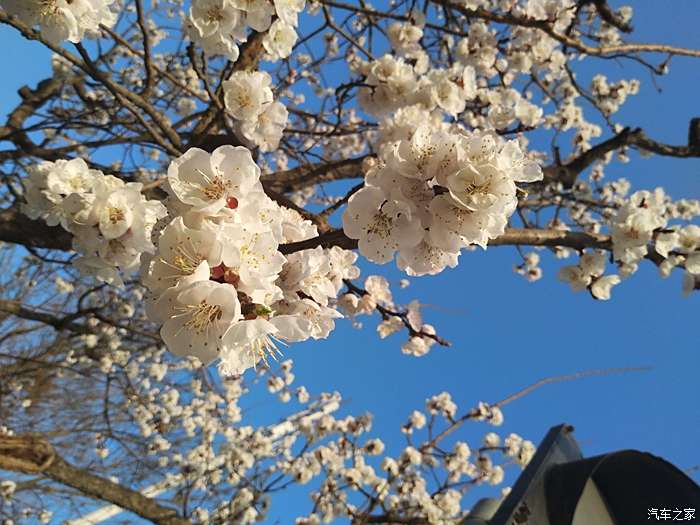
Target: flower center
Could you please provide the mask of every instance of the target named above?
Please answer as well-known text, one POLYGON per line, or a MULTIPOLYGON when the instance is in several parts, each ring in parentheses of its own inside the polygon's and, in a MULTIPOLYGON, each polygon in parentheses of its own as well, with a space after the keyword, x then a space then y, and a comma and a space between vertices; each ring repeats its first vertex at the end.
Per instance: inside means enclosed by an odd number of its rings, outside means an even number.
POLYGON ((221 198, 225 195, 227 184, 221 177, 215 176, 203 190, 206 197, 211 200, 217 200, 221 198))
POLYGON ((176 250, 177 253, 173 259, 174 265, 183 272, 189 274, 193 273, 204 259, 201 255, 188 253, 182 246, 178 246, 176 250))
POLYGON ((42 16, 49 16, 53 15, 57 12, 58 8, 57 1, 55 0, 40 0, 38 6, 39 14, 42 16))
POLYGON ((393 223, 393 219, 380 210, 374 215, 372 223, 368 226, 367 231, 368 234, 374 234, 379 236, 380 238, 385 239, 389 236, 393 223))
POLYGON ((242 90, 241 90, 236 97, 236 99, 241 108, 246 108, 252 105, 252 101, 250 95, 246 92, 242 90))
POLYGON ((455 212, 455 216, 457 223, 458 227, 460 228, 463 226, 465 221, 472 213, 471 211, 462 209, 463 208, 454 208, 455 212))
POLYGON ((184 326, 198 334, 203 334, 207 333, 210 326, 222 318, 223 312, 221 306, 207 303, 205 299, 198 304, 194 305, 188 305, 181 307, 184 314, 188 314, 190 318, 184 323, 184 326))
POLYGON ((212 177, 209 176, 200 170, 196 171, 203 177, 206 184, 205 185, 194 183, 189 183, 193 186, 198 189, 203 193, 207 200, 218 200, 224 197, 228 191, 232 186, 231 182, 226 180, 220 175, 218 174, 212 177))
POLYGON ((83 190, 83 181, 82 177, 78 176, 74 176, 70 178, 68 182, 69 182, 70 187, 78 192, 83 190))
POLYGON ((427 145, 429 146, 416 147, 412 148, 411 152, 414 158, 415 164, 419 171, 423 172, 423 171, 432 157, 437 151, 437 145, 427 145))
POLYGON ((120 222, 124 221, 125 217, 124 211, 122 209, 114 207, 109 207, 108 212, 109 221, 114 225, 120 222))
POLYGON ((208 22, 221 22, 224 18, 224 16, 221 8, 215 6, 210 8, 207 12, 208 22))
POLYGON ((254 358, 254 363, 261 359, 267 367, 269 364, 268 357, 270 357, 277 362, 277 356, 283 356, 283 354, 277 347, 276 342, 284 345, 284 342, 269 335, 265 334, 257 338, 251 342, 249 351, 255 359, 254 358))
POLYGON ((485 194, 489 192, 491 184, 491 180, 488 180, 482 184, 478 184, 472 183, 467 184, 464 190, 465 195, 472 196, 478 194, 485 194))

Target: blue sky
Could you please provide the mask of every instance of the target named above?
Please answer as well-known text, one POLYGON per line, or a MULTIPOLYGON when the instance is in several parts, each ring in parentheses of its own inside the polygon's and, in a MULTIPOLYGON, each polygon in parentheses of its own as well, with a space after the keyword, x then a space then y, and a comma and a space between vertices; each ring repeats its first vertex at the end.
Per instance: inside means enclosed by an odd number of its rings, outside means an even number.
MULTIPOLYGON (((683 470, 699 464, 700 420, 698 371, 700 367, 699 294, 683 299, 680 290, 680 274, 662 281, 652 266, 644 264, 638 273, 614 289, 611 302, 596 302, 584 293, 575 294, 554 278, 561 263, 542 251, 544 279, 531 284, 511 271, 519 261, 514 248, 492 248, 485 252, 462 253, 459 267, 434 277, 412 279, 410 288, 395 291, 397 301, 406 303, 415 297, 427 305, 424 315, 453 346, 447 349, 437 347, 425 358, 406 357, 399 352, 404 335, 395 335, 383 341, 375 334, 376 321, 364 317, 365 330, 359 332, 342 320, 329 340, 295 345, 286 352, 294 360, 297 380, 312 392, 339 390, 347 401, 343 410, 356 415, 369 410, 376 415, 372 433, 384 438, 390 452, 399 450, 405 441, 398 428, 414 408, 422 408, 426 397, 448 390, 463 412, 480 400, 495 402, 542 378, 597 368, 651 366, 651 371, 590 378, 547 386, 505 408, 505 424, 497 431, 503 435, 514 431, 537 443, 551 426, 564 422, 574 425, 585 456, 632 447, 665 457, 683 470)), ((584 71, 604 71, 611 79, 638 78, 642 81, 641 93, 628 101, 616 120, 627 125, 643 127, 652 138, 674 144, 685 144, 689 118, 700 115, 697 92, 700 81, 700 62, 676 57, 671 63, 669 76, 656 80, 663 93, 658 93, 645 70, 628 63, 591 61, 584 71)), ((700 1, 676 0, 671 5, 652 0, 634 0, 634 41, 667 43, 700 49, 700 1)), ((664 186, 672 196, 700 198, 700 160, 642 159, 635 155, 630 165, 614 164, 606 171, 609 179, 626 176, 636 189, 664 186)), ((37 44, 24 42, 5 26, 0 29, 5 74, 0 82, 0 112, 5 113, 19 101, 15 91, 24 83, 34 84, 50 72, 48 56, 37 44)), ((308 510, 311 503, 289 495, 273 506, 271 517, 286 523, 291 512, 308 510)), ((396 282, 403 276, 392 266, 363 265, 363 274, 379 273, 396 282)), ((490 428, 474 423, 460 435, 477 441, 490 428)))

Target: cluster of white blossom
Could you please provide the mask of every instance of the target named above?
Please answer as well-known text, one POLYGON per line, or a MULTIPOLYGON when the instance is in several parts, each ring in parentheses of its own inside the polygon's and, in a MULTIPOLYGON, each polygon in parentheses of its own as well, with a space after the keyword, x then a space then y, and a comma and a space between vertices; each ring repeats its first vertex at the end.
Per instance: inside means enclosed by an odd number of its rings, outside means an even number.
MULTIPOLYGON (((507 86, 513 81, 511 76, 505 86, 489 88, 485 79, 495 75, 505 67, 502 63, 495 64, 495 47, 489 47, 490 37, 483 41, 484 35, 492 36, 490 32, 481 33, 473 28, 483 27, 478 23, 470 24, 470 37, 462 40, 455 47, 456 62, 448 69, 432 68, 427 53, 417 44, 423 33, 422 28, 418 25, 395 23, 388 28, 388 37, 393 49, 398 56, 387 54, 376 60, 366 62, 356 59, 350 64, 354 71, 365 78, 359 93, 359 101, 362 108, 369 113, 378 116, 385 116, 403 107, 417 104, 428 110, 438 110, 451 117, 460 116, 472 126, 486 128, 505 129, 516 121, 526 128, 534 127, 542 121, 543 109, 531 102, 518 91, 507 86), (478 110, 482 105, 489 108, 484 116, 478 110), (479 55, 479 50, 489 51, 487 56, 479 55)), ((542 61, 551 60, 552 51, 551 47, 543 53, 542 61)), ((530 72, 531 62, 527 68, 523 67, 523 72, 530 72)))
POLYGON ((143 281, 153 294, 149 309, 150 318, 164 324, 160 333, 171 351, 180 356, 196 356, 205 364, 220 358, 220 368, 225 375, 239 374, 260 361, 281 353, 276 344, 326 337, 334 327, 334 319, 341 316, 331 305, 342 286, 343 280, 358 277, 359 271, 354 265, 357 255, 339 248, 304 250, 284 256, 279 250, 280 244, 304 240, 318 235, 316 227, 293 210, 281 207, 266 195, 259 180, 260 170, 245 147, 222 146, 210 154, 194 147, 172 162, 168 170, 168 190, 172 197, 169 203, 171 214, 175 217, 163 230, 157 243, 157 252, 145 261, 143 281))
POLYGON ((190 38, 209 55, 222 55, 234 62, 238 59, 239 53, 238 44, 247 40, 249 28, 258 32, 266 32, 263 41, 263 46, 272 60, 278 60, 289 56, 298 37, 295 29, 298 24, 298 16, 305 8, 305 0, 276 0, 272 2, 265 0, 192 0, 185 22, 185 29, 190 38))
MULTIPOLYGON (((164 167, 162 153, 173 148, 158 130, 188 138, 187 126, 196 127, 197 107, 219 92, 243 147, 224 146, 210 153, 191 148, 168 168, 166 205, 145 198, 142 186, 91 169, 82 159, 47 162, 30 168, 24 182, 27 216, 67 230, 80 256, 74 264, 104 281, 121 285, 121 275, 139 269, 150 293, 144 313, 142 288, 129 289, 129 300, 85 301, 115 315, 80 319, 84 331, 70 339, 78 348, 55 357, 61 381, 77 370, 109 374, 105 395, 93 413, 106 418, 105 430, 88 430, 90 460, 110 471, 128 473, 122 460, 107 464, 124 443, 110 437, 113 423, 131 444, 146 442, 144 470, 168 490, 186 486, 193 521, 252 524, 267 519, 269 492, 317 479, 311 515, 296 520, 297 525, 367 520, 361 498, 397 521, 441 525, 463 522, 462 487, 503 482, 505 469, 493 457, 502 452, 507 462, 525 467, 534 455, 535 445, 515 434, 488 432, 474 449, 463 441, 440 444, 439 422, 449 431, 468 419, 497 427, 504 422, 500 404, 481 403, 461 417, 448 392, 434 396, 401 427, 409 444, 395 452, 380 439, 364 437, 372 429, 371 415, 339 417, 340 395, 324 393, 314 402, 304 386, 295 386, 291 360, 280 363, 279 374, 264 366, 251 376, 283 403, 298 402, 304 408, 273 425, 247 425, 238 401, 248 387, 237 374, 282 354, 278 345, 329 336, 341 311, 352 319, 378 311, 381 339, 407 329, 403 353, 424 356, 439 339, 433 326, 423 322, 419 301, 397 307, 385 277, 370 275, 361 290, 350 281, 359 277, 355 253, 336 247, 292 251, 288 246, 320 235, 314 222, 269 198, 260 182, 260 167, 285 170, 322 151, 324 159, 352 160, 371 151, 363 166, 364 186, 348 197, 342 226, 368 260, 382 264, 394 259, 408 275, 434 274, 456 265, 460 252, 502 236, 518 203, 519 183, 541 182, 543 175, 521 132, 542 125, 572 139, 571 157, 560 162, 557 143, 551 168, 561 167, 563 180, 577 155, 591 149, 605 122, 618 134, 623 128, 610 119, 639 88, 637 80, 611 81, 599 74, 584 89, 570 65, 584 54, 550 36, 574 41, 583 35, 597 46, 621 43, 619 30, 595 14, 599 3, 568 0, 459 0, 459 10, 492 10, 494 17, 473 16, 457 31, 428 5, 423 12, 373 17, 370 4, 338 25, 333 14, 343 6, 312 2, 309 10, 325 14, 322 42, 292 56, 305 0, 177 0, 151 3, 147 17, 123 32, 124 42, 96 60, 95 72, 110 62, 109 76, 136 94, 154 77, 155 85, 143 91, 148 140, 129 135, 138 125, 96 74, 55 56, 53 74, 67 85, 45 109, 50 118, 32 134, 43 133, 42 149, 61 146, 86 158, 105 140, 142 148, 136 162, 117 161, 111 166, 128 180, 144 180, 164 167), (279 71, 278 93, 268 72, 230 71, 226 60, 204 61, 204 75, 176 52, 152 49, 164 38, 181 34, 155 25, 155 19, 179 17, 185 5, 185 34, 208 55, 235 61, 251 30, 259 32, 268 60, 291 59, 279 71), (356 107, 343 106, 343 89, 326 80, 323 66, 345 59, 358 79, 347 84, 358 93, 356 107), (300 107, 280 149, 289 113, 278 97, 292 108, 306 99, 291 89, 304 78, 324 108, 316 115, 300 107), (174 354, 196 358, 171 360, 156 333, 139 332, 134 323, 158 321, 162 339, 174 354), (208 382, 199 367, 216 359, 225 378, 208 382), (366 39, 381 32, 392 52, 373 60, 377 44, 366 39), (599 110, 598 123, 587 120, 581 100, 599 110), (165 107, 186 118, 170 123, 170 111, 155 117, 165 107), (74 82, 77 73, 93 76, 89 82, 74 82), (252 147, 269 154, 253 161, 252 147), (154 347, 128 344, 131 336, 154 347), (219 86, 207 86, 207 79, 225 79, 219 86), (111 122, 119 131, 104 139, 111 122), (379 118, 378 126, 361 112, 379 118), (525 24, 507 22, 521 16, 525 24)), ((579 179, 531 186, 533 206, 521 201, 524 226, 596 234, 602 249, 582 248, 577 263, 560 268, 559 279, 601 301, 647 257, 666 277, 676 266, 684 269, 684 292, 700 288, 700 225, 671 223, 700 215, 698 201, 671 201, 661 190, 628 194, 630 183, 621 180, 596 187, 609 161, 628 159, 624 147, 595 160, 589 184, 579 179), (605 275, 608 263, 618 273, 605 275)), ((79 41, 116 22, 113 5, 123 6, 127 19, 134 5, 114 0, 0 0, 0 5, 54 43, 79 41)), ((315 186, 284 193, 294 204, 343 204, 343 197, 326 195, 313 201, 315 186)), ((539 252, 529 252, 515 271, 532 282, 542 277, 539 252)), ((81 293, 80 284, 55 276, 53 284, 66 302, 81 293)), ((0 508, 24 490, 14 481, 0 481, 0 508)), ((12 386, 19 410, 37 409, 28 388, 12 386)), ((52 512, 27 510, 24 517, 48 524, 52 512)), ((561 259, 577 253, 573 247, 556 246, 551 249, 561 259)), ((626 24, 631 9, 623 6, 612 14, 626 24)), ((231 123, 217 116, 211 133, 218 133, 231 123)))
POLYGON ((620 278, 617 274, 604 276, 607 256, 605 252, 595 251, 597 252, 588 252, 582 255, 577 265, 569 265, 561 268, 558 277, 561 281, 568 283, 575 292, 582 291, 587 289, 595 299, 604 300, 610 299, 610 294, 612 286, 620 283, 620 278))
POLYGON ((153 252, 154 248, 151 239, 152 231, 158 220, 166 216, 166 209, 159 201, 146 199, 142 192, 143 184, 133 182, 126 183, 118 178, 90 168, 84 160, 77 158, 69 161, 44 162, 30 168, 25 183, 25 200, 23 210, 31 219, 41 219, 51 226, 59 225, 72 234, 73 248, 83 256, 73 262, 80 270, 105 282, 122 285, 120 271, 127 274, 138 270, 142 253, 153 252))
POLYGON ((660 187, 652 192, 643 190, 636 192, 623 202, 612 219, 610 227, 613 246, 613 257, 620 267, 621 276, 626 277, 636 272, 638 264, 644 258, 649 257, 650 250, 662 258, 657 263, 662 276, 667 277, 675 267, 683 267, 685 271, 683 290, 688 293, 695 289, 700 275, 700 226, 693 224, 669 224, 670 220, 679 219, 688 221, 700 215, 700 201, 684 200, 673 202, 660 187))
POLYGON ((611 230, 613 245, 613 255, 615 260, 627 265, 634 265, 644 258, 647 253, 648 244, 653 240, 654 232, 666 226, 668 220, 667 211, 669 200, 661 188, 657 188, 654 192, 644 191, 635 192, 620 208, 612 221, 611 230))
MULTIPOLYGON (((144 459, 134 458, 140 464, 150 464, 151 493, 188 488, 193 520, 199 523, 232 522, 250 525, 285 511, 272 503, 271 494, 279 487, 314 484, 311 513, 294 521, 301 525, 356 517, 360 511, 359 498, 373 499, 394 515, 419 518, 435 524, 459 522, 466 515, 462 494, 455 485, 501 485, 508 465, 526 466, 535 452, 534 444, 513 433, 504 438, 489 430, 471 437, 464 435, 449 445, 438 436, 459 421, 485 422, 496 427, 504 422, 500 407, 481 402, 465 414, 458 414, 458 406, 446 391, 426 399, 424 410, 414 410, 402 428, 407 444, 398 448, 370 434, 374 418, 369 414, 357 416, 340 414, 342 397, 336 392, 313 395, 297 384, 291 360, 281 362, 278 370, 262 368, 249 381, 232 377, 214 386, 201 378, 201 365, 194 360, 172 361, 162 348, 149 348, 136 358, 126 349, 115 350, 98 362, 83 352, 71 353, 65 363, 75 370, 88 371, 95 366, 131 385, 121 398, 119 383, 112 388, 109 409, 129 418, 130 426, 121 431, 136 443, 143 443, 144 459), (269 417, 253 426, 244 408, 244 396, 256 382, 266 383, 268 391, 283 403, 296 406, 280 420, 272 422, 269 417), (251 480, 267 489, 251 491, 251 480)), ((92 422, 83 442, 86 454, 94 453, 95 465, 110 469, 121 460, 120 441, 109 439, 109 431, 92 422)), ((0 483, 0 499, 20 503, 16 485, 11 481, 0 483)), ((20 388, 9 402, 18 402, 29 395, 30 385, 20 388)), ((43 508, 27 509, 27 516, 39 516, 43 508)), ((102 398, 87 401, 102 410, 102 398)), ((0 426, 0 431, 12 436, 12 431, 0 426)))
POLYGON ((287 122, 288 112, 286 108, 280 101, 273 101, 272 80, 269 74, 263 71, 248 72, 240 71, 232 74, 230 78, 223 82, 224 100, 227 110, 237 121, 239 133, 264 152, 269 152, 277 149, 287 122))
POLYGON ((674 225, 656 236, 655 251, 665 259, 658 265, 662 276, 667 277, 674 267, 681 265, 685 268, 683 287, 683 291, 686 295, 700 287, 700 226, 693 224, 688 224, 683 226, 674 225))
POLYGON ((79 42, 86 36, 93 36, 98 33, 100 25, 111 26, 116 22, 116 14, 110 9, 115 0, 0 0, 0 7, 4 8, 9 14, 16 16, 26 24, 33 27, 38 25, 43 37, 54 45, 58 45, 65 40, 75 43, 79 42))
POLYGON ((421 304, 416 300, 411 301, 405 308, 396 305, 387 279, 377 275, 371 275, 366 278, 364 284, 364 291, 355 287, 339 297, 337 303, 341 310, 347 314, 357 328, 362 328, 362 324, 357 322, 356 318, 361 315, 368 315, 378 311, 382 317, 382 321, 377 325, 378 336, 383 339, 405 329, 409 336, 408 341, 401 346, 403 354, 418 356, 426 355, 437 341, 435 328, 431 325, 423 322, 421 311, 421 304))
MULTIPOLYGON (((404 521, 419 520, 432 524, 458 523, 465 517, 462 508, 462 492, 456 489, 461 483, 498 485, 504 481, 504 468, 495 461, 498 452, 506 459, 523 467, 528 464, 535 452, 535 445, 515 434, 510 434, 501 445, 501 438, 491 431, 483 437, 484 445, 473 452, 469 444, 458 440, 450 447, 436 447, 436 421, 453 422, 457 416, 457 407, 447 392, 426 399, 426 409, 430 416, 430 423, 423 412, 415 409, 402 429, 409 443, 395 456, 385 455, 377 468, 371 458, 385 453, 385 444, 379 439, 366 440, 361 450, 351 448, 351 443, 368 430, 371 420, 359 418, 348 418, 336 427, 350 438, 305 454, 296 461, 298 468, 296 476, 304 483, 325 470, 329 476, 313 494, 314 512, 308 516, 296 520, 296 525, 308 525, 331 521, 336 518, 357 516, 362 511, 352 503, 351 495, 356 492, 371 498, 380 504, 383 511, 404 521), (415 442, 416 434, 427 426, 427 441, 415 442), (433 481, 440 484, 439 490, 432 486, 433 481), (444 481, 439 481, 436 476, 444 477, 444 481)), ((499 409, 481 402, 470 414, 470 419, 479 420, 496 413, 500 415, 500 420, 488 420, 496 426, 503 421, 499 409)), ((319 421, 325 432, 334 427, 331 417, 319 421)))
POLYGON ((640 84, 638 80, 634 79, 630 81, 622 80, 615 83, 609 83, 607 78, 603 75, 599 74, 594 76, 591 82, 591 93, 596 99, 597 105, 605 115, 609 115, 618 111, 625 102, 628 96, 637 94, 639 92, 640 84))
POLYGON ((374 115, 383 116, 405 106, 420 104, 429 110, 439 108, 446 113, 455 117, 464 111, 467 101, 476 98, 476 81, 474 68, 470 66, 456 65, 450 70, 437 69, 428 71, 427 55, 422 65, 413 65, 402 58, 387 54, 372 62, 363 62, 355 65, 357 72, 365 76, 365 87, 360 90, 359 101, 364 110, 374 115))
POLYGON ((350 198, 343 219, 344 232, 351 238, 359 240, 359 252, 373 262, 382 263, 390 261, 398 251, 397 266, 411 275, 435 274, 447 267, 455 267, 461 249, 474 244, 486 247, 488 241, 502 234, 510 216, 517 207, 517 182, 534 182, 542 179, 542 172, 538 165, 526 157, 517 141, 507 141, 492 133, 475 131, 453 130, 440 123, 431 123, 424 110, 413 107, 398 111, 388 134, 395 138, 382 144, 378 160, 367 162, 364 187, 350 198))
POLYGON ((532 282, 536 281, 542 278, 543 272, 539 265, 540 261, 540 256, 535 252, 529 252, 523 256, 523 263, 514 267, 514 271, 529 281, 532 282))

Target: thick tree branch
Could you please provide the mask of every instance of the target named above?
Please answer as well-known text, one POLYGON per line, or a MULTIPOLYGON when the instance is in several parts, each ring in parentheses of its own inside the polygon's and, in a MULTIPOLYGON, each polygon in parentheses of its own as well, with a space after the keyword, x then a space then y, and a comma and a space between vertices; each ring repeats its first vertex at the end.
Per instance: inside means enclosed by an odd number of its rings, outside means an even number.
POLYGON ((695 118, 690 121, 687 145, 680 146, 661 143, 649 138, 641 128, 634 128, 626 127, 614 136, 594 146, 588 150, 560 165, 554 164, 544 168, 545 182, 561 182, 566 187, 571 187, 575 182, 579 174, 595 162, 602 159, 609 153, 624 147, 634 147, 660 155, 681 158, 700 157, 700 140, 696 139, 697 133, 696 128, 700 119, 695 118))
POLYGON ((584 54, 602 57, 607 57, 617 55, 639 53, 659 53, 700 58, 700 50, 683 48, 660 44, 629 43, 616 45, 590 46, 578 39, 568 35, 557 32, 548 20, 542 20, 506 13, 493 12, 483 8, 470 9, 444 0, 438 0, 437 3, 454 10, 467 17, 485 20, 492 22, 541 30, 555 40, 584 54))
POLYGON ((43 248, 70 251, 72 243, 70 233, 60 227, 49 227, 42 221, 35 221, 28 218, 16 207, 0 210, 0 241, 23 245, 34 248, 43 248))
POLYGON ((612 10, 606 0, 584 0, 583 4, 590 2, 594 5, 599 15, 602 20, 626 33, 631 33, 633 29, 632 25, 623 21, 619 15, 612 10))
POLYGON ((95 331, 89 327, 75 322, 76 319, 85 315, 85 311, 77 314, 60 317, 33 309, 25 306, 18 301, 4 300, 0 299, 0 311, 9 314, 28 320, 42 323, 52 327, 56 330, 61 330, 65 329, 80 334, 93 334, 95 331))
POLYGON ((346 179, 363 178, 362 163, 368 156, 358 158, 305 165, 288 170, 262 176, 261 178, 263 185, 281 193, 285 193, 306 188, 320 183, 346 179))
MULTIPOLYGON (((18 92, 22 100, 20 104, 9 114, 5 126, 0 127, 0 141, 6 140, 11 142, 23 153, 41 157, 47 160, 55 160, 61 156, 54 152, 40 147, 31 140, 23 129, 25 122, 40 108, 48 101, 60 94, 66 82, 62 80, 53 77, 42 80, 34 90, 25 85, 18 92)), ((1 152, 5 155, 0 155, 0 160, 5 156, 9 157, 8 152, 1 152)))
POLYGON ((150 498, 144 496, 140 493, 76 467, 62 459, 48 442, 32 436, 10 436, 0 435, 0 468, 20 473, 39 473, 62 484, 77 490, 85 496, 102 501, 110 502, 158 525, 191 525, 190 521, 179 516, 176 510, 167 507, 150 498))
MULTIPOLYGON (((520 245, 538 246, 565 247, 581 250, 588 248, 596 248, 610 250, 612 246, 609 236, 602 234, 596 234, 581 232, 573 232, 549 229, 532 229, 508 228, 503 235, 489 242, 489 246, 520 245)), ((335 229, 314 238, 280 246, 281 253, 291 253, 320 246, 325 247, 337 246, 347 249, 356 249, 357 241, 346 236, 342 230, 335 229)))

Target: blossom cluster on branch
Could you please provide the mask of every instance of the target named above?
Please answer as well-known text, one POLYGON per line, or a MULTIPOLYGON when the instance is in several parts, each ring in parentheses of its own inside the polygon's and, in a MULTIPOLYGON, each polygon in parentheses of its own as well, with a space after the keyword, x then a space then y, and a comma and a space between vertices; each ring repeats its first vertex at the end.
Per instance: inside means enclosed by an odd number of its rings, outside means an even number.
POLYGON ((62 41, 67 40, 77 44, 87 36, 94 37, 99 34, 99 25, 112 26, 117 18, 113 8, 116 0, 1 0, 0 6, 30 26, 39 26, 42 35, 54 44, 58 44, 62 41))
POLYGON ((132 274, 140 268, 142 253, 153 252, 152 232, 158 220, 166 216, 166 209, 160 201, 146 199, 142 192, 142 183, 126 182, 118 178, 90 168, 83 159, 77 159, 40 163, 31 169, 27 177, 24 211, 31 218, 41 218, 49 225, 60 225, 73 235, 73 248, 82 255, 73 263, 84 272, 108 283, 123 285, 122 274, 132 274))
POLYGON ((389 125, 391 136, 404 138, 381 144, 381 159, 369 166, 365 178, 366 186, 350 197, 343 219, 344 229, 348 236, 359 240, 359 252, 373 262, 383 263, 391 260, 398 251, 397 266, 411 275, 435 274, 447 267, 455 267, 461 248, 476 244, 486 247, 488 241, 504 233, 509 218, 517 206, 517 182, 535 182, 542 179, 542 172, 538 165, 525 157, 516 141, 507 142, 492 134, 451 130, 440 124, 434 126, 419 124, 430 117, 421 108, 409 107, 389 125))
POLYGON ((265 49, 272 59, 286 58, 290 54, 297 37, 295 29, 298 23, 298 16, 305 6, 305 0, 278 0, 271 2, 260 0, 193 0, 185 24, 186 31, 192 40, 203 48, 208 55, 222 55, 233 61, 239 58, 239 43, 247 41, 249 29, 259 32, 265 32, 263 43, 265 49))
MULTIPOLYGON (((18 102, 0 125, 0 261, 7 271, 0 274, 0 467, 23 465, 0 483, 0 523, 57 521, 52 508, 78 509, 95 496, 160 524, 248 524, 273 518, 272 494, 296 484, 310 487, 310 509, 295 516, 297 525, 344 520, 354 523, 457 525, 468 515, 467 491, 479 484, 502 485, 507 465, 526 466, 535 446, 519 436, 488 432, 470 440, 454 432, 468 421, 498 427, 503 421, 502 406, 532 389, 495 403, 480 402, 462 414, 448 392, 432 396, 401 425, 405 445, 372 435, 371 415, 343 416, 339 392, 313 394, 295 381, 287 344, 328 338, 342 317, 360 330, 375 320, 379 339, 401 333, 400 352, 418 358, 449 344, 419 298, 402 300, 393 284, 406 289, 410 278, 448 272, 475 250, 511 246, 513 271, 534 283, 553 274, 573 291, 609 301, 643 265, 655 267, 662 277, 682 274, 684 294, 700 289, 700 201, 675 195, 673 169, 657 171, 668 179, 649 186, 618 170, 633 160, 644 170, 646 157, 689 159, 700 157, 700 120, 691 114, 687 142, 670 144, 655 140, 661 129, 640 129, 629 106, 649 85, 633 77, 661 80, 682 57, 700 58, 700 50, 635 40, 631 7, 610 5, 604 0, 429 0, 424 3, 321 0, 0 0, 0 23, 50 53, 51 73, 43 81, 20 88, 18 102), (249 414, 259 401, 242 397, 260 386, 292 410, 249 414), (374 276, 371 266, 394 261, 398 267, 374 276)), ((481 275, 463 271, 460 292, 481 275)))
POLYGON ((263 360, 281 355, 278 344, 327 337, 340 314, 328 303, 336 298, 344 279, 355 279, 360 273, 354 265, 357 255, 339 248, 306 250, 285 257, 279 250, 279 244, 301 241, 317 235, 316 227, 293 210, 281 207, 266 195, 259 180, 260 170, 245 147, 222 146, 210 153, 194 148, 172 162, 168 170, 169 207, 174 218, 161 232, 156 253, 147 261, 144 281, 154 296, 149 310, 153 319, 163 324, 160 335, 175 354, 197 356, 204 364, 220 358, 220 368, 226 375, 239 374, 263 360))
POLYGON ((222 83, 224 94, 224 103, 229 113, 237 119, 240 134, 261 150, 265 152, 273 151, 277 149, 288 120, 288 112, 285 106, 278 101, 273 101, 273 93, 271 88, 272 80, 269 74, 263 71, 250 72, 240 71, 232 74, 230 78, 222 83))

